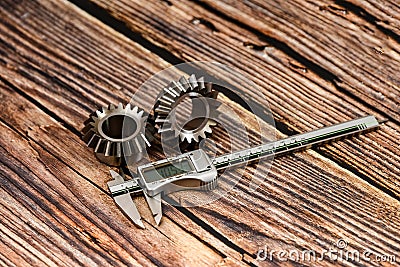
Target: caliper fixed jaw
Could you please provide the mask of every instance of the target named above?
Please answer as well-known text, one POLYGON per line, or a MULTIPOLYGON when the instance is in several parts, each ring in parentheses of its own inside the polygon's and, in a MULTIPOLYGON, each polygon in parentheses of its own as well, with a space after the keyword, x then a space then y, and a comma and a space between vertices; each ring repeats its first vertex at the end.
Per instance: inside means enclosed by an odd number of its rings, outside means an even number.
POLYGON ((146 229, 143 223, 139 212, 135 204, 132 199, 131 194, 134 193, 138 193, 143 192, 139 185, 136 179, 132 179, 126 182, 121 175, 114 171, 110 169, 110 173, 114 180, 108 182, 107 184, 113 198, 118 207, 134 222, 134 224, 143 229, 146 229))
POLYGON ((119 174, 113 170, 110 170, 110 173, 114 180, 108 182, 107 184, 113 198, 117 205, 134 223, 134 224, 143 229, 146 229, 141 219, 141 216, 135 204, 132 199, 131 194, 143 194, 150 209, 157 226, 161 223, 162 216, 161 193, 157 195, 153 196, 149 196, 140 186, 138 182, 138 178, 134 178, 130 180, 125 181, 123 177, 119 174))

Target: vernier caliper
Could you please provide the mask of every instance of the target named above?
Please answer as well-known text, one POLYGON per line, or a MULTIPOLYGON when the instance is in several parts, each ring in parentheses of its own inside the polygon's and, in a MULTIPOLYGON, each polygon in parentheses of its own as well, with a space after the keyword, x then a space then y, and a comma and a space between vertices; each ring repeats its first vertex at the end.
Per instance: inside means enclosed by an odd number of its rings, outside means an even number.
POLYGON ((243 164, 251 161, 283 154, 289 152, 307 148, 311 146, 372 129, 380 125, 374 116, 369 116, 361 118, 312 131, 307 133, 295 135, 290 137, 232 153, 211 158, 201 149, 182 154, 176 157, 165 159, 137 167, 138 177, 125 181, 123 177, 114 171, 110 171, 114 181, 107 182, 109 189, 116 203, 131 220, 139 227, 145 228, 140 215, 130 195, 139 193, 144 195, 157 225, 160 223, 162 216, 161 197, 164 195, 181 190, 194 189, 192 188, 212 189, 216 187, 218 174, 217 171, 234 165, 243 164))

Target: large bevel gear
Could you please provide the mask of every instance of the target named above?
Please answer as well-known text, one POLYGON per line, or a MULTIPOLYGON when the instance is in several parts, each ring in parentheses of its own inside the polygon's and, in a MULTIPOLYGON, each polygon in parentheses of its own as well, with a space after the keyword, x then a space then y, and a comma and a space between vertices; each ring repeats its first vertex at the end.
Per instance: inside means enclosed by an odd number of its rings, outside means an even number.
POLYGON ((111 104, 108 106, 94 112, 86 122, 83 131, 83 139, 89 147, 93 148, 98 159, 104 163, 113 166, 119 166, 123 163, 129 164, 140 160, 146 154, 146 146, 150 146, 146 133, 146 114, 135 105, 132 109, 130 104, 127 104, 125 108, 120 102, 117 107, 111 104))
POLYGON ((212 118, 215 118, 217 114, 217 102, 212 99, 216 99, 218 95, 218 91, 213 90, 212 83, 205 82, 203 76, 198 79, 193 73, 188 80, 183 76, 177 81, 172 81, 161 93, 155 105, 154 110, 155 123, 159 133, 169 132, 173 132, 175 138, 179 136, 181 142, 187 142, 187 144, 195 143, 199 142, 201 138, 206 138, 206 134, 212 134, 212 128, 210 128, 218 123, 212 118), (171 114, 171 112, 175 112, 180 109, 179 105, 186 99, 196 99, 196 104, 193 104, 190 117, 194 118, 184 125, 179 125, 176 119, 176 114, 171 114))

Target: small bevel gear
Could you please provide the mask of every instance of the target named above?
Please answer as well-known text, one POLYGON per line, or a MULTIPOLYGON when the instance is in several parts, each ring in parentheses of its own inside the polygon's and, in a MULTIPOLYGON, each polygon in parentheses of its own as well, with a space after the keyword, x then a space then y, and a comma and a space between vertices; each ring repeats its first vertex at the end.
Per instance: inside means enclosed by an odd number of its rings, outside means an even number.
POLYGON ((89 147, 93 148, 98 159, 102 162, 112 166, 119 166, 124 163, 128 164, 139 161, 146 154, 146 146, 150 146, 149 136, 146 132, 146 121, 147 117, 143 110, 139 110, 138 106, 131 107, 130 103, 124 107, 120 102, 117 107, 111 104, 107 107, 95 111, 85 123, 83 130, 83 139, 89 147))
POLYGON ((172 132, 175 138, 179 136, 181 142, 187 142, 187 144, 196 143, 200 142, 200 138, 206 138, 206 134, 212 134, 212 128, 210 128, 218 123, 212 118, 216 118, 218 105, 216 101, 211 101, 206 99, 216 99, 218 95, 218 91, 214 90, 212 83, 204 81, 204 77, 197 78, 193 73, 188 80, 183 76, 177 81, 172 81, 161 93, 154 107, 154 113, 156 128, 158 128, 158 133, 168 132, 172 132), (188 99, 192 100, 197 99, 196 104, 193 104, 190 112, 193 119, 182 125, 180 125, 176 118, 176 114, 171 114, 172 111, 179 111, 181 103, 188 99))

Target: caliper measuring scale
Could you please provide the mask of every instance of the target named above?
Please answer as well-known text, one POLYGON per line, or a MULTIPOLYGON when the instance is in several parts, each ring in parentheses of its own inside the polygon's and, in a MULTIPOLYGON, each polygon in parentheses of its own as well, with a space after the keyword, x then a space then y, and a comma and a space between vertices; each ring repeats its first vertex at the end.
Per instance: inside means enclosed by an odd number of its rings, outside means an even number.
POLYGON ((117 204, 134 223, 140 227, 144 228, 141 218, 130 196, 131 193, 139 193, 143 192, 145 196, 157 224, 159 224, 162 216, 161 205, 161 194, 166 194, 180 190, 201 187, 208 189, 212 189, 216 184, 218 174, 217 171, 231 166, 242 164, 267 157, 278 156, 295 151, 308 148, 314 145, 329 142, 343 137, 357 134, 378 127, 379 123, 374 116, 367 116, 361 118, 329 126, 305 133, 292 136, 276 141, 266 143, 258 146, 219 156, 210 159, 205 152, 200 149, 189 152, 175 157, 162 160, 143 165, 138 167, 138 177, 126 181, 119 175, 115 171, 110 171, 115 180, 108 183, 111 194, 117 204))

